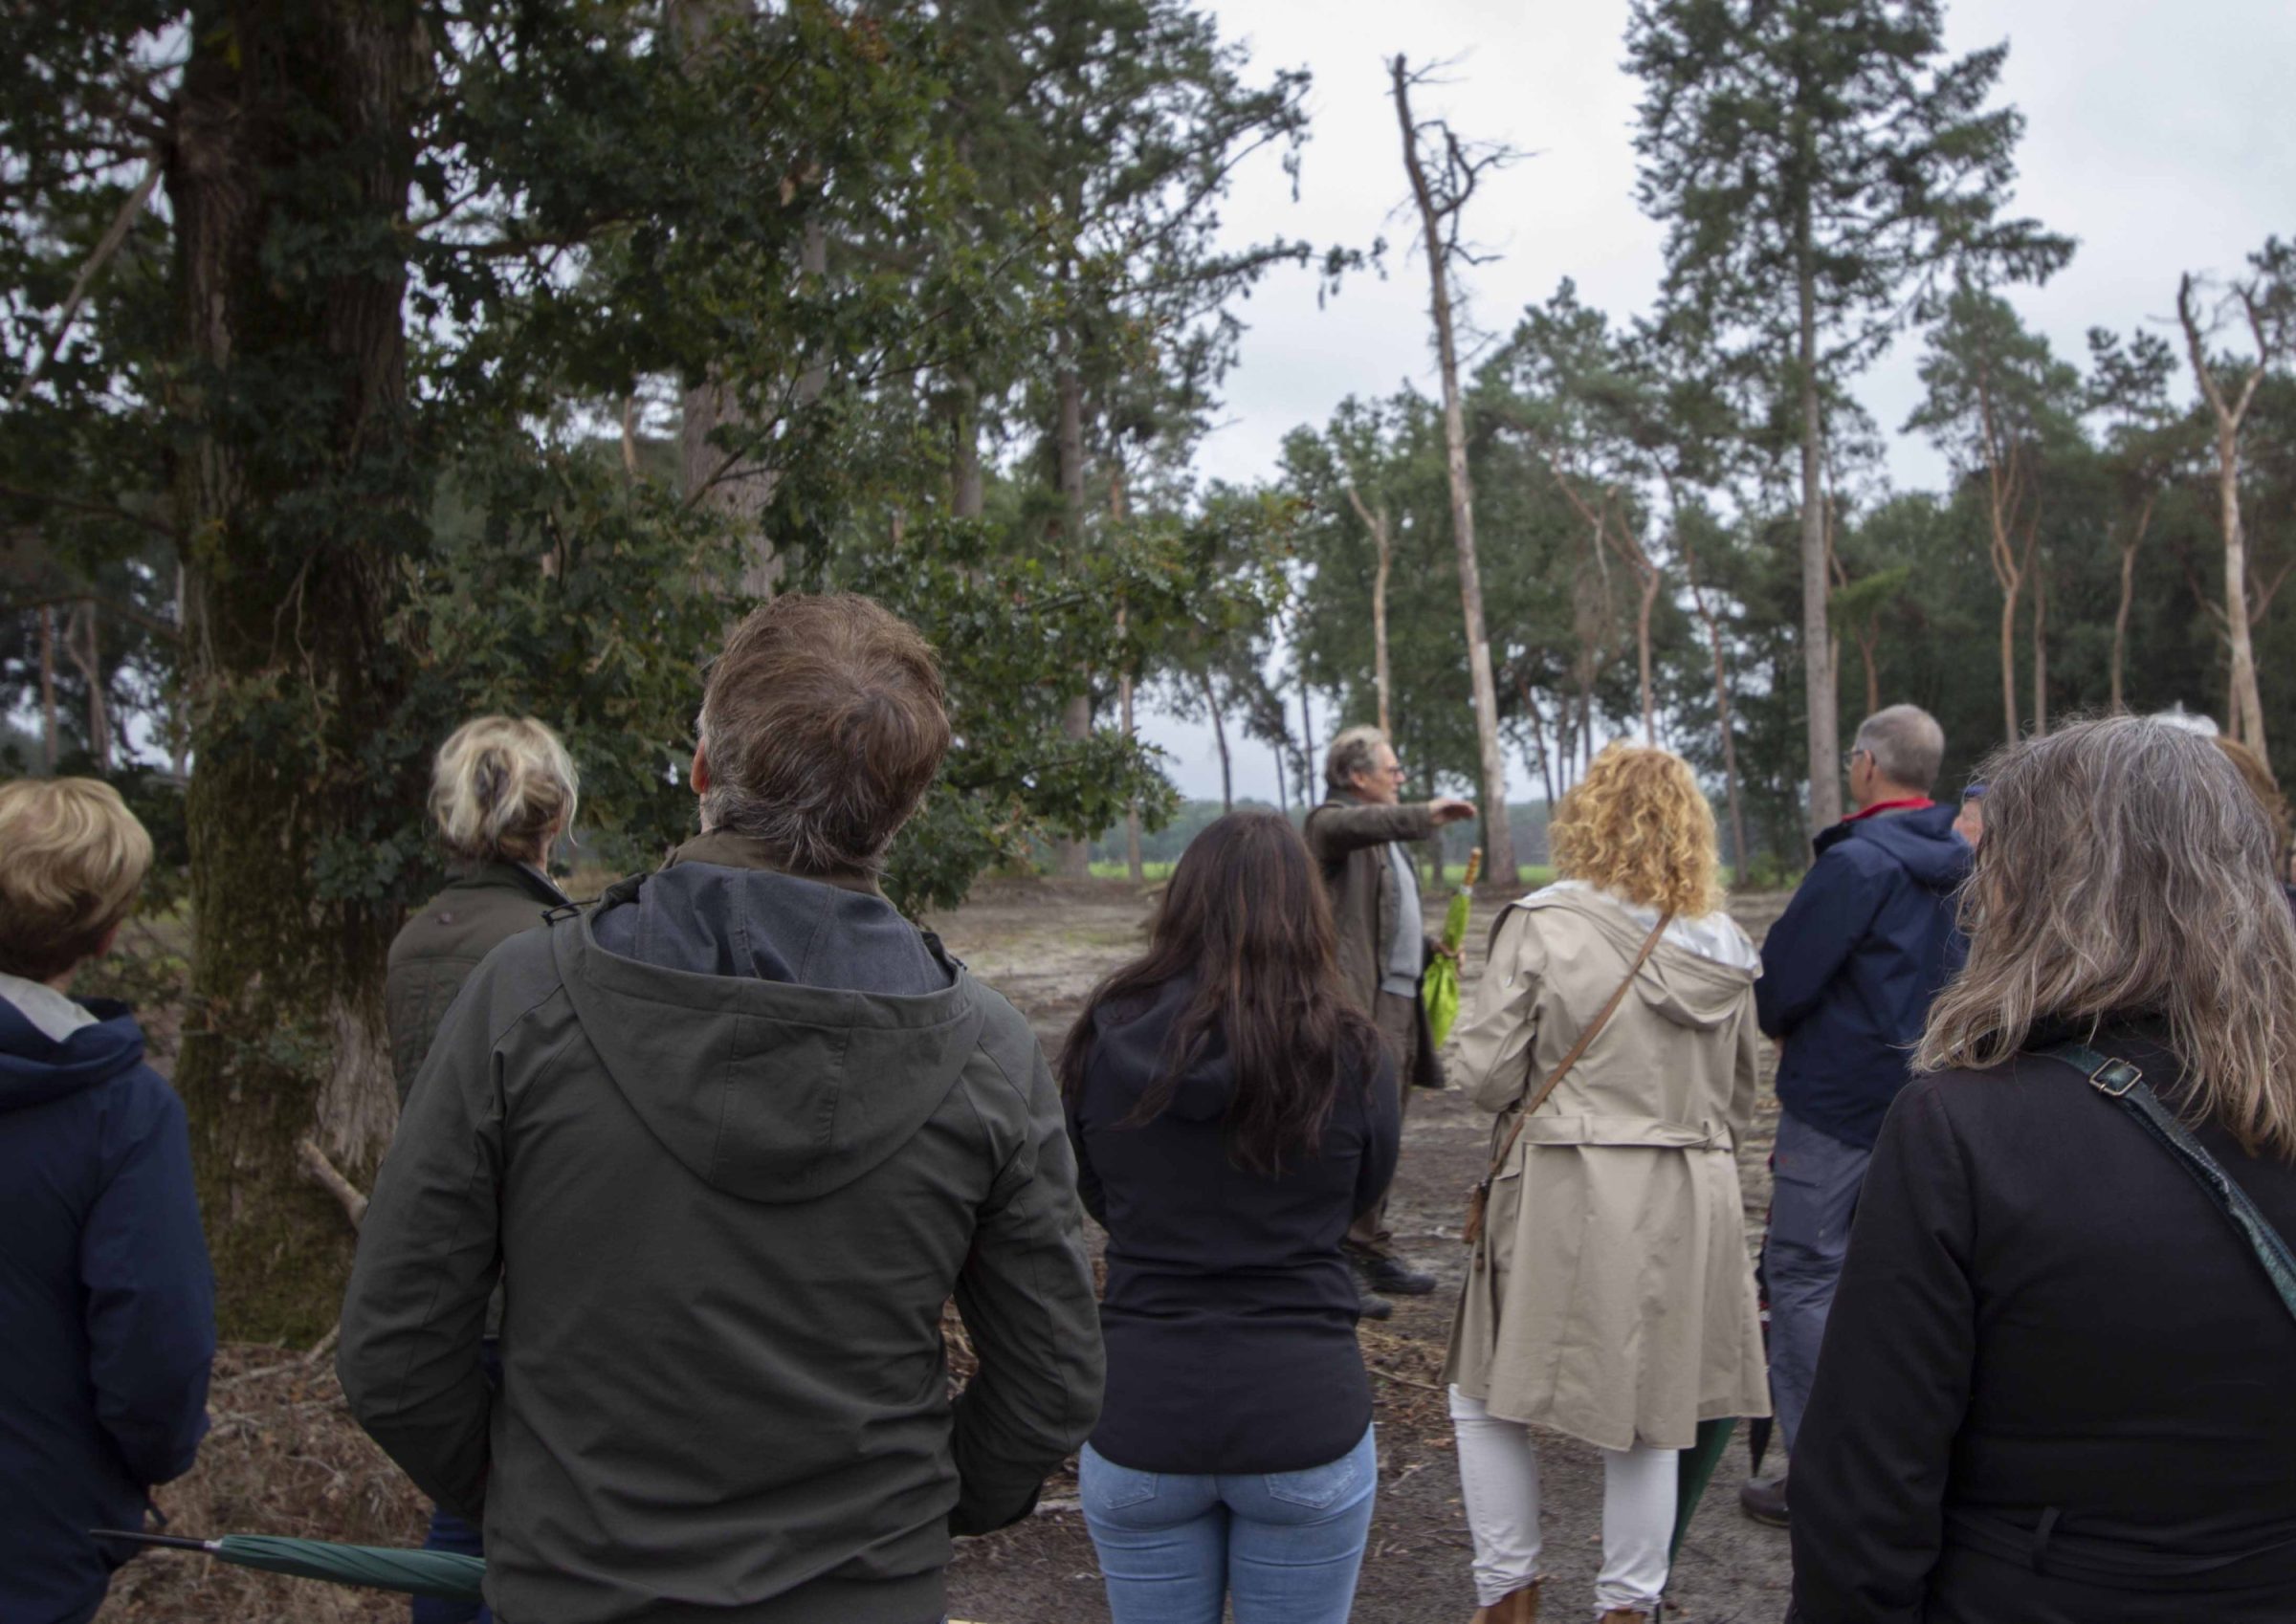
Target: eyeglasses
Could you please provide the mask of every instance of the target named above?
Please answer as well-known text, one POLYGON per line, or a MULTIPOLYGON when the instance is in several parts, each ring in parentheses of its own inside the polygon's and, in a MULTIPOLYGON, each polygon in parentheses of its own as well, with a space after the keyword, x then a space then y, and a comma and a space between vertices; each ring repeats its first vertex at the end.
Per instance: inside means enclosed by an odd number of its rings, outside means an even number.
POLYGON ((1870 757, 1871 752, 1862 747, 1854 747, 1843 756, 1843 769, 1846 771, 1852 768, 1857 757, 1863 755, 1870 757))

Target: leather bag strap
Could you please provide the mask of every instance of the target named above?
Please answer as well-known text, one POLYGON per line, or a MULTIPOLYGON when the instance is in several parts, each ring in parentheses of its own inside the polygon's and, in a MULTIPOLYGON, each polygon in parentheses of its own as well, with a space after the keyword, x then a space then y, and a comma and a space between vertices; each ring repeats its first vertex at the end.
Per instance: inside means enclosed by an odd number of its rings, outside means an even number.
POLYGON ((2296 1318, 2296 1254, 2236 1181, 2158 1098, 2132 1063, 2107 1057, 2080 1043, 2067 1042, 2027 1051, 2073 1067, 2102 1095, 2119 1105, 2197 1180, 2227 1221, 2240 1233, 2266 1273, 2284 1306, 2296 1318))
POLYGON ((1509 1158, 1530 1115, 1535 1113, 1563 1081, 1618 1009, 1675 916, 1670 911, 1663 915, 1642 944, 1623 980, 1591 1022, 1582 1029, 1576 1042, 1540 1085, 1534 1096, 1525 1099, 1486 1176, 1486 1186, 1495 1179, 1509 1158))

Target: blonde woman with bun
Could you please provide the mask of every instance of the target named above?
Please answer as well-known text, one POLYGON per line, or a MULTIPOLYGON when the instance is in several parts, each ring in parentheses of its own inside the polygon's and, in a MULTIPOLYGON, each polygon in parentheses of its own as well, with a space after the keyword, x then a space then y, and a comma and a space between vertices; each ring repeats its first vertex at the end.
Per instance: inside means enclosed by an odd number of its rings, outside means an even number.
POLYGON ((1755 949, 1723 910, 1714 819, 1688 763, 1664 750, 1611 745, 1560 803, 1549 834, 1559 879, 1501 913, 1487 968, 1458 1036, 1458 1070, 1476 1104, 1494 1115, 1488 1201, 1452 1332, 1446 1368, 1482 1624, 1522 1624, 1537 1617, 1541 1554, 1538 1464, 1530 1426, 1546 1426, 1596 1445, 1605 1464, 1603 1547, 1593 1609, 1603 1624, 1629 1624, 1655 1614, 1667 1582, 1679 1459, 1703 1420, 1770 1413, 1756 1300, 1744 1229, 1734 1148, 1750 1124, 1756 1084, 1755 949))
POLYGON ((390 949, 386 995, 397 1088, 403 1105, 444 1016, 467 977, 497 943, 540 923, 545 911, 569 901, 546 875, 547 853, 574 821, 579 788, 577 770, 562 739, 540 720, 489 715, 465 723, 447 739, 435 757, 429 815, 453 862, 456 876, 403 927, 390 949))
MULTIPOLYGON (((541 924, 546 911, 569 901, 546 874, 547 853, 573 822, 578 802, 578 772, 561 737, 538 719, 488 715, 467 722, 451 735, 436 754, 429 814, 454 865, 455 877, 407 923, 391 945, 386 981, 386 1010, 399 1099, 404 1106, 446 1014, 472 972, 500 942, 541 924)), ((436 1508, 425 1548, 483 1556, 479 1528, 443 1508, 436 1508)), ((477 1605, 417 1597, 412 1604, 412 1624, 474 1624, 490 1616, 477 1605)), ((489 1371, 499 1369, 495 1349, 502 1313, 498 1291, 488 1308, 485 1345, 489 1371)))

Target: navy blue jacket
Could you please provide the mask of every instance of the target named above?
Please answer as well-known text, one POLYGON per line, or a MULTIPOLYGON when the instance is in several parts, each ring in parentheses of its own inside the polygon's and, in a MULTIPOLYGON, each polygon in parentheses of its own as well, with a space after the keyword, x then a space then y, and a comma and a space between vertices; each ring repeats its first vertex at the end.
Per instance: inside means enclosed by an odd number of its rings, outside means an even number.
POLYGON ((108 1554, 85 1530, 144 1525, 148 1487, 188 1471, 208 1424, 205 1404, 214 1339, 212 1277, 196 1206, 185 1110, 169 1086, 143 1063, 144 1036, 123 1005, 89 1000, 99 1020, 55 1042, 0 998, 0 1616, 12 1624, 80 1624, 99 1609, 121 1550, 108 1554))
POLYGON ((1762 944, 1763 972, 1755 989, 1760 1028, 1782 1044, 1776 1087, 1781 1106, 1804 1123, 1848 1145, 1870 1149, 1893 1097, 1910 1078, 1909 1064, 1935 994, 1961 963, 1966 946, 1955 924, 1954 892, 1969 869, 1973 850, 1952 828, 1956 807, 1940 805, 1839 823, 1816 838, 1817 861, 1762 944))

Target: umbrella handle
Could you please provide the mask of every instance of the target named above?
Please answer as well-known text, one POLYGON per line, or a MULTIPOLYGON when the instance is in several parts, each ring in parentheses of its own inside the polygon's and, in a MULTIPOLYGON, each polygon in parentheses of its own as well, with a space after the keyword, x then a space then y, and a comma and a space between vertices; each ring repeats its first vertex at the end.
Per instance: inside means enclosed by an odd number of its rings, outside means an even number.
POLYGON ((144 1532, 98 1528, 87 1530, 92 1537, 169 1548, 190 1550, 208 1553, 213 1549, 209 1542, 193 1538, 144 1532))

